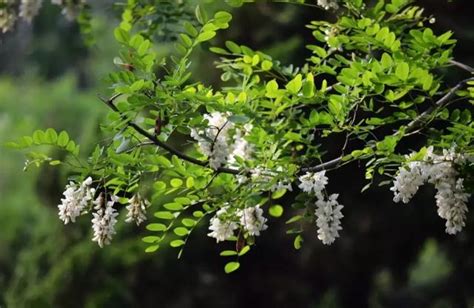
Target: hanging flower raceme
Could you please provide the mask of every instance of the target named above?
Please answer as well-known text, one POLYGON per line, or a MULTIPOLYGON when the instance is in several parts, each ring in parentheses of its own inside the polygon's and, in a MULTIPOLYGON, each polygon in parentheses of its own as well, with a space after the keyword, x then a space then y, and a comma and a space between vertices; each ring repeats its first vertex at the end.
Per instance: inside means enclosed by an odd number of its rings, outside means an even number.
POLYGON ((2 33, 6 33, 7 32, 13 28, 17 19, 17 16, 14 9, 12 7, 8 7, 8 3, 2 8, 0 8, 0 29, 2 33))
POLYGON ((58 214, 60 219, 66 224, 70 222, 74 223, 76 219, 82 212, 90 202, 93 198, 95 193, 95 189, 91 187, 92 182, 92 178, 89 177, 80 185, 71 181, 66 187, 66 189, 63 194, 64 198, 61 199, 62 203, 58 205, 58 214))
MULTIPOLYGON (((454 234, 462 230, 465 225, 466 214, 468 210, 467 203, 470 195, 464 191, 463 178, 460 178, 455 166, 464 164, 466 160, 464 156, 456 152, 454 147, 448 150, 444 149, 441 155, 434 154, 432 147, 429 147, 421 161, 410 161, 405 166, 401 166, 398 173, 395 178, 391 189, 394 193, 394 201, 408 203, 417 191, 419 187, 427 182, 433 184, 437 192, 435 196, 438 215, 442 218, 446 220, 446 232, 449 234, 454 234)), ((408 161, 413 158, 415 154, 406 157, 408 161)))
POLYGON ((93 202, 95 205, 94 209, 97 211, 93 213, 92 226, 94 232, 92 241, 96 241, 101 248, 105 245, 110 244, 113 236, 116 232, 115 229, 115 225, 117 222, 118 211, 112 206, 118 201, 118 197, 113 195, 111 196, 111 200, 107 200, 104 193, 101 193, 97 199, 93 202))
POLYGON ((340 219, 344 217, 343 216, 342 211, 343 205, 340 205, 337 200, 338 194, 333 194, 328 197, 327 201, 323 199, 318 199, 316 203, 317 207, 315 211, 316 218, 316 223, 318 227, 318 237, 324 244, 328 245, 332 244, 339 235, 339 230, 342 230, 340 219))
POLYGON ((21 2, 19 10, 19 16, 25 20, 29 23, 31 23, 33 19, 38 13, 42 5, 42 0, 21 0, 21 2))
POLYGON ((309 172, 299 177, 300 183, 298 187, 305 193, 312 194, 316 197, 315 212, 316 220, 316 224, 318 227, 318 237, 324 244, 328 245, 332 244, 339 235, 339 230, 342 230, 341 223, 343 205, 339 204, 337 200, 338 194, 332 194, 326 199, 324 196, 323 192, 329 180, 325 174, 325 170, 315 173, 309 172))
POLYGON ((150 207, 150 202, 147 200, 141 197, 139 193, 137 193, 129 200, 129 204, 126 208, 128 212, 127 213, 126 220, 124 220, 128 223, 135 222, 137 226, 141 224, 142 222, 146 220, 146 209, 149 205, 150 207))

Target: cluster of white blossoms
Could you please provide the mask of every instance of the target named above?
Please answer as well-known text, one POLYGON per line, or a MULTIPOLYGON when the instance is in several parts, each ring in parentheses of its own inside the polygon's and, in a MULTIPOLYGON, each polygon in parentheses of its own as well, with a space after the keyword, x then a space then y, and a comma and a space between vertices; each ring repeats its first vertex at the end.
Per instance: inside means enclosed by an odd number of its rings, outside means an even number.
POLYGON ((33 19, 38 13, 42 5, 42 0, 21 0, 20 6, 19 9, 19 17, 23 18, 25 20, 29 23, 31 23, 33 19))
POLYGON ((90 203, 93 198, 95 193, 95 189, 91 187, 92 182, 92 178, 88 177, 81 185, 71 182, 67 185, 65 191, 63 192, 64 198, 61 199, 61 204, 58 205, 58 214, 60 219, 66 224, 70 222, 74 223, 76 219, 82 212, 90 203))
MULTIPOLYGON (((399 202, 408 203, 417 191, 420 186, 426 183, 432 183, 437 191, 435 196, 438 215, 442 218, 446 220, 446 232, 449 234, 454 234, 462 230, 465 225, 466 214, 468 210, 467 203, 470 195, 464 191, 463 183, 464 179, 459 177, 459 174, 455 167, 464 164, 467 158, 456 152, 454 147, 448 150, 444 149, 441 155, 434 154, 432 146, 430 147, 421 161, 410 161, 405 165, 400 167, 397 175, 390 190, 394 192, 394 201, 399 202)), ((407 160, 413 159, 414 154, 407 156, 407 160)))
POLYGON ((117 210, 113 207, 114 203, 118 201, 118 197, 111 194, 111 200, 107 200, 102 192, 97 199, 93 202, 95 206, 94 209, 97 210, 93 213, 92 226, 94 234, 92 241, 96 241, 101 248, 105 245, 110 244, 113 236, 116 232, 115 229, 115 225, 117 221, 116 217, 118 216, 117 210))
POLYGON ((328 10, 332 9, 336 10, 340 7, 339 6, 336 0, 317 0, 317 4, 326 10, 328 10))
POLYGON ((322 242, 323 244, 328 245, 332 244, 339 235, 339 231, 342 230, 341 223, 343 216, 342 211, 343 205, 339 204, 337 200, 338 194, 332 194, 326 199, 323 193, 323 191, 328 182, 328 179, 325 174, 325 170, 315 173, 308 172, 300 177, 299 178, 300 183, 298 187, 304 192, 315 195, 317 199, 315 213, 318 230, 318 237, 322 242))
POLYGON ((337 200, 338 194, 333 194, 328 197, 327 201, 323 199, 318 199, 316 203, 317 208, 315 212, 317 218, 316 223, 318 227, 318 237, 324 244, 328 245, 332 244, 339 235, 338 231, 342 229, 340 221, 343 217, 342 211, 343 205, 339 204, 337 200))
POLYGON ((14 0, 6 0, 6 2, 1 4, 5 5, 3 6, 5 7, 0 8, 0 29, 2 33, 5 33, 12 29, 17 19, 17 16, 14 9, 9 5, 13 4, 14 0))
POLYGON ((234 134, 231 138, 230 133, 234 128, 234 124, 228 120, 228 115, 218 112, 212 112, 214 113, 204 115, 204 117, 208 122, 208 128, 201 130, 191 129, 191 137, 197 141, 202 153, 209 157, 209 161, 210 167, 216 170, 227 163, 234 163, 236 156, 238 156, 244 159, 249 159, 252 153, 252 147, 244 138, 246 134, 250 132, 252 128, 252 124, 246 124, 243 131, 239 129, 236 129, 234 134))
POLYGON ((142 198, 139 193, 137 193, 129 200, 129 204, 126 208, 128 212, 127 213, 126 219, 125 221, 129 223, 134 222, 135 222, 137 226, 141 224, 142 222, 146 220, 146 209, 150 204, 151 203, 147 200, 142 198))
MULTIPOLYGON (((70 182, 63 193, 64 197, 58 207, 58 214, 60 219, 66 224, 70 222, 74 223, 77 217, 83 213, 89 211, 93 204, 93 211, 92 227, 94 234, 92 240, 97 242, 100 247, 110 243, 115 232, 115 225, 117 221, 118 211, 113 207, 119 198, 112 194, 108 202, 103 192, 93 201, 96 190, 91 186, 93 182, 92 178, 88 177, 80 185, 74 182, 70 182)), ((129 199, 129 203, 126 207, 127 211, 125 222, 130 223, 135 222, 137 226, 146 220, 146 209, 151 203, 142 197, 138 192, 129 199)))
POLYGON ((241 227, 250 235, 255 236, 259 236, 261 231, 266 230, 268 226, 266 224, 267 220, 263 215, 263 211, 260 206, 250 207, 237 211, 234 216, 228 213, 229 207, 227 206, 217 211, 214 217, 211 218, 210 223, 208 236, 216 239, 216 242, 224 241, 229 239, 235 235, 233 232, 241 227))

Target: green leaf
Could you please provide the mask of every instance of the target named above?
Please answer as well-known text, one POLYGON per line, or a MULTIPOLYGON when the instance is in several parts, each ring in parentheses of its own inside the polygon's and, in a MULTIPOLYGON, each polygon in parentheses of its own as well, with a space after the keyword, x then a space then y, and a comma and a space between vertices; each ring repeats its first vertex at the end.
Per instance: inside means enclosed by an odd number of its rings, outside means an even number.
POLYGON ((303 239, 301 235, 297 235, 294 240, 294 248, 298 250, 301 248, 303 241, 303 239))
POLYGON ((182 218, 182 224, 187 227, 194 227, 196 225, 196 221, 192 219, 188 218, 184 218, 183 220, 182 218))
POLYGON ((165 211, 159 211, 154 213, 154 216, 161 219, 168 220, 174 219, 175 217, 171 212, 165 211))
POLYGON ((67 132, 63 131, 61 131, 57 139, 57 144, 62 147, 64 147, 68 144, 69 140, 69 136, 68 136, 67 132))
POLYGON ((244 255, 250 251, 250 247, 251 246, 247 245, 246 246, 242 248, 243 249, 239 252, 239 256, 243 256, 244 255))
POLYGON ((221 256, 234 256, 238 255, 238 252, 237 251, 229 250, 225 250, 221 252, 220 255, 221 256))
POLYGON ((232 15, 229 13, 225 11, 220 11, 216 13, 215 12, 214 18, 217 22, 222 23, 227 23, 231 21, 232 19, 232 15))
POLYGON ((128 44, 129 40, 129 33, 124 30, 125 29, 119 28, 115 28, 114 32, 114 36, 117 41, 124 44, 128 44))
POLYGON ((240 54, 242 52, 240 46, 235 43, 231 41, 226 41, 225 44, 228 50, 235 54, 240 54))
POLYGON ((280 189, 273 192, 271 196, 272 199, 278 199, 284 196, 287 190, 283 188, 284 189, 280 189))
POLYGON ((158 181, 153 184, 153 188, 158 192, 163 192, 166 188, 166 183, 161 181, 158 181))
POLYGON ((146 243, 154 243, 160 239, 158 236, 147 236, 142 238, 142 241, 146 243))
POLYGON ((399 62, 397 66, 395 72, 395 74, 400 80, 405 81, 408 79, 409 74, 410 70, 409 65, 405 62, 399 62))
POLYGON ((216 33, 215 31, 205 31, 207 32, 200 33, 197 38, 196 40, 199 42, 202 42, 207 41, 215 37, 216 33))
POLYGON ((224 268, 225 272, 226 273, 228 274, 233 272, 237 270, 240 266, 240 263, 238 262, 230 262, 226 264, 224 268))
POLYGON ((152 231, 165 231, 167 228, 167 226, 163 224, 157 223, 151 223, 153 224, 148 224, 146 227, 147 230, 152 231))
POLYGON ((45 132, 44 132, 41 130, 37 130, 33 133, 32 138, 34 143, 37 144, 42 144, 46 143, 46 137, 45 132))
POLYGON ((195 14, 196 18, 200 24, 205 24, 207 21, 207 15, 205 10, 199 5, 197 5, 195 9, 195 14))
POLYGON ((266 84, 266 92, 265 96, 269 98, 275 98, 279 96, 278 85, 278 84, 275 79, 273 79, 266 84))
POLYGON ((293 94, 297 94, 300 90, 302 86, 302 76, 301 74, 297 74, 294 79, 289 82, 286 86, 286 88, 289 92, 293 94))
POLYGON ((58 136, 57 132, 53 129, 52 128, 48 128, 45 133, 45 141, 50 144, 56 144, 58 136))
POLYGON ((294 216, 287 221, 286 220, 286 224, 290 224, 298 221, 302 219, 304 217, 300 215, 295 215, 297 216, 294 216))
POLYGON ((190 189, 194 187, 194 178, 192 177, 188 177, 186 180, 186 186, 189 190, 190 189))
POLYGON ((269 208, 269 214, 274 217, 281 217, 284 211, 282 206, 280 205, 274 205, 269 208))
POLYGON ((183 25, 184 29, 188 35, 190 35, 192 37, 196 37, 198 35, 198 31, 196 29, 190 22, 186 21, 185 21, 183 25))
POLYGON ((188 233, 189 235, 189 230, 186 228, 182 227, 178 227, 173 230, 173 231, 177 236, 181 236, 182 237, 187 235, 188 233))
POLYGON ((265 60, 261 63, 261 66, 262 70, 266 71, 270 70, 273 66, 273 63, 271 61, 265 60))
POLYGON ((157 251, 159 249, 159 245, 157 244, 155 245, 153 245, 146 248, 145 251, 147 253, 151 253, 157 251))
POLYGON ((182 204, 174 202, 170 203, 166 203, 162 206, 168 210, 173 211, 179 211, 183 209, 183 208, 182 204))
POLYGON ((171 180, 170 183, 172 187, 177 188, 181 187, 183 185, 183 181, 181 179, 175 178, 171 180))
POLYGON ((184 245, 186 243, 183 240, 177 239, 178 240, 174 240, 170 242, 170 246, 176 248, 184 245))

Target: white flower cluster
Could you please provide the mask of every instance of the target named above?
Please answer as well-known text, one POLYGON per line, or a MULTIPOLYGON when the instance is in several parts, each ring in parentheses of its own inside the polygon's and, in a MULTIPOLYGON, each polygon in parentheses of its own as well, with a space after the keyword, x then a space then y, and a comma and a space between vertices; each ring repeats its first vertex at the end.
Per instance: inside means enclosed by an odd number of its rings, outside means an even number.
POLYGON ((224 241, 234 236, 234 231, 240 227, 247 231, 249 235, 255 236, 259 236, 261 231, 266 230, 268 226, 266 224, 267 220, 263 215, 263 211, 260 206, 250 207, 237 211, 234 216, 228 213, 229 207, 227 206, 220 209, 210 221, 209 229, 211 232, 207 235, 216 239, 216 242, 224 241))
POLYGON ((8 7, 8 3, 12 1, 7 0, 4 8, 0 8, 0 29, 2 33, 6 33, 7 32, 13 28, 17 19, 16 13, 15 12, 12 8, 8 7))
POLYGON ((328 245, 332 244, 339 235, 338 231, 342 229, 340 221, 343 217, 342 211, 343 205, 339 204, 337 200, 338 194, 333 194, 329 196, 328 200, 320 199, 317 200, 316 205, 317 207, 315 213, 317 218, 316 223, 318 227, 318 237, 324 244, 328 245))
POLYGON ((234 230, 238 229, 238 224, 227 218, 226 215, 229 207, 224 207, 220 209, 220 210, 216 212, 215 216, 211 218, 210 223, 209 229, 211 232, 207 235, 216 239, 216 242, 224 241, 234 236, 234 230))
MULTIPOLYGON (((110 244, 112 237, 115 233, 114 227, 117 221, 118 212, 113 206, 118 199, 118 197, 111 194, 110 201, 107 201, 102 192, 97 199, 92 201, 96 192, 91 186, 93 181, 89 176, 81 185, 71 182, 67 185, 63 194, 64 198, 61 199, 62 203, 58 205, 59 212, 58 213, 60 219, 66 224, 70 222, 74 223, 77 217, 81 215, 87 209, 89 205, 93 204, 95 212, 93 212, 92 227, 94 232, 93 241, 96 241, 101 248, 105 244, 110 244)), ((136 193, 129 201, 129 205, 127 205, 127 215, 125 221, 129 223, 135 222, 137 226, 146 220, 146 208, 150 205, 149 201, 141 197, 140 193, 136 193)))
POLYGON ((336 0, 318 0, 317 3, 320 6, 326 10, 328 10, 332 9, 336 10, 340 7, 339 6, 336 0))
POLYGON ((337 200, 338 194, 332 194, 326 199, 323 194, 323 191, 328 182, 328 179, 325 174, 325 170, 315 173, 308 172, 305 174, 299 177, 300 184, 298 187, 304 192, 315 195, 317 199, 315 213, 318 230, 318 238, 326 245, 332 244, 339 235, 339 231, 342 230, 341 224, 341 220, 343 217, 342 211, 343 205, 339 204, 337 200))
POLYGON ((141 224, 142 222, 146 220, 146 209, 150 204, 151 203, 147 200, 142 198, 139 193, 137 193, 129 200, 129 204, 126 208, 128 212, 127 213, 126 220, 124 220, 128 223, 135 222, 137 226, 141 224))
POLYGON ((21 3, 19 9, 19 17, 23 18, 25 20, 29 23, 31 23, 33 19, 38 13, 42 5, 42 0, 21 0, 21 3))
POLYGON ((117 209, 113 208, 114 203, 118 200, 117 196, 112 195, 109 201, 103 196, 105 195, 101 193, 98 198, 94 201, 95 207, 93 208, 97 211, 93 213, 92 226, 94 234, 92 241, 96 241, 101 248, 105 245, 111 244, 112 237, 116 232, 114 227, 117 222, 116 218, 118 215, 117 209))
POLYGON ((230 137, 230 133, 234 128, 234 124, 228 120, 228 118, 225 114, 218 112, 212 112, 214 113, 204 115, 204 117, 208 122, 208 127, 204 130, 199 131, 193 128, 191 132, 191 137, 197 141, 202 153, 209 157, 209 161, 210 167, 216 170, 227 163, 235 163, 235 157, 238 156, 244 159, 249 159, 252 152, 252 147, 244 138, 247 133, 251 131, 253 125, 246 124, 243 131, 239 129, 235 129, 234 136, 230 137))
POLYGON ((314 193, 318 198, 322 197, 322 192, 327 184, 328 183, 328 179, 325 174, 325 170, 315 173, 308 172, 305 174, 299 177, 300 185, 298 186, 303 192, 310 193, 314 193))
MULTIPOLYGON (((427 182, 433 184, 437 192, 435 197, 436 201, 438 215, 442 218, 446 220, 446 232, 449 234, 454 234, 462 230, 465 225, 466 214, 468 210, 466 203, 471 195, 464 191, 463 183, 464 179, 458 177, 458 173, 454 166, 463 164, 466 160, 465 156, 456 153, 454 147, 448 150, 444 149, 441 155, 435 154, 431 146, 421 161, 414 161, 408 162, 405 166, 401 166, 390 190, 394 192, 394 201, 399 202, 408 203, 417 191, 419 187, 427 182)), ((410 155, 406 159, 408 160, 414 156, 410 155)))
POLYGON ((81 185, 76 184, 78 183, 70 182, 66 187, 66 189, 63 194, 64 198, 61 199, 62 203, 58 205, 59 212, 58 213, 60 219, 66 224, 70 222, 74 223, 76 219, 90 202, 93 198, 95 193, 95 189, 90 187, 92 183, 92 178, 88 177, 81 185))
POLYGON ((255 236, 260 236, 260 231, 266 230, 268 226, 265 224, 267 220, 263 215, 263 210, 258 205, 254 207, 249 207, 244 209, 237 212, 237 216, 240 217, 240 223, 243 227, 250 235, 255 236))

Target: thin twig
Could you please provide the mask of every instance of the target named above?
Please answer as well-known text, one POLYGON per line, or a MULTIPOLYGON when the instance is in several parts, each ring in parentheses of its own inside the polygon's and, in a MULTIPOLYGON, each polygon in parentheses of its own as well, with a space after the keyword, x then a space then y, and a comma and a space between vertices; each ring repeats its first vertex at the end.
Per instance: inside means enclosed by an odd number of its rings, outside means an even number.
MULTIPOLYGON (((467 79, 460 82, 455 86, 448 91, 444 96, 437 101, 430 107, 421 114, 407 125, 404 133, 407 134, 412 132, 418 129, 422 124, 426 123, 427 118, 436 110, 445 106, 449 103, 450 98, 452 98, 458 90, 462 88, 466 83, 470 81, 474 81, 474 77, 467 79)), ((312 167, 301 168, 301 172, 316 172, 324 170, 338 166, 343 160, 343 156, 339 156, 339 157, 312 167)), ((398 131, 392 135, 394 136, 399 135, 401 131, 398 131)))
MULTIPOLYGON (((184 160, 200 166, 208 166, 208 162, 206 161, 199 160, 190 156, 189 156, 160 140, 155 136, 144 129, 129 119, 115 106, 113 102, 121 94, 117 94, 108 99, 100 98, 106 105, 114 111, 118 113, 123 120, 127 121, 128 126, 132 128, 137 132, 151 141, 158 146, 166 150, 170 153, 175 155, 180 158, 184 160)), ((226 173, 235 174, 239 174, 240 170, 222 167, 220 167, 215 171, 226 173)))
POLYGON ((467 71, 471 73, 474 73, 474 68, 470 66, 460 62, 456 61, 452 59, 453 60, 449 60, 449 63, 457 67, 467 71))

